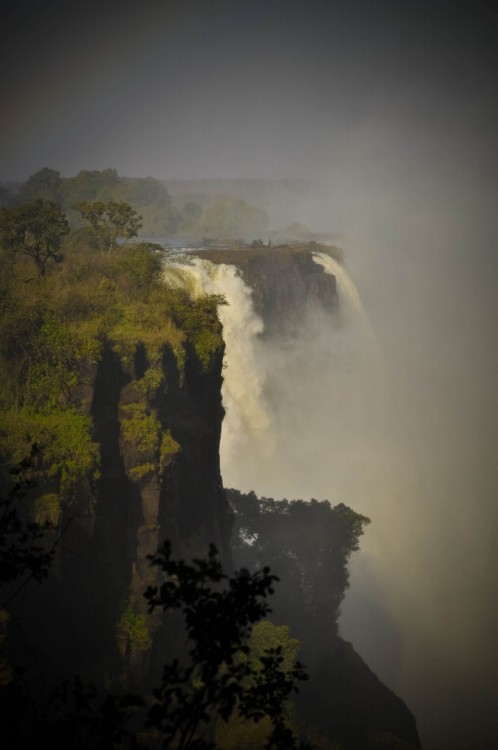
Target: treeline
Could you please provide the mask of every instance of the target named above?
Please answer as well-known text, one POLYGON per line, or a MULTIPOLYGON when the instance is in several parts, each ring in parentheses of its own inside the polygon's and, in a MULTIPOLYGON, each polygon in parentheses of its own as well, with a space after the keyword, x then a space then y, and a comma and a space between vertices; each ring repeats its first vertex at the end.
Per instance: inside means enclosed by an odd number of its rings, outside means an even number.
POLYGON ((359 539, 370 520, 341 503, 333 507, 329 501, 277 500, 264 497, 258 498, 254 492, 244 493, 231 488, 225 492, 235 514, 232 544, 235 564, 256 570, 268 565, 281 580, 273 605, 273 615, 276 622, 288 624, 299 638, 305 640, 328 639, 331 634, 337 634, 341 603, 349 584, 348 562, 352 554, 359 549, 359 539))
POLYGON ((81 226, 81 217, 75 206, 85 201, 126 202, 142 216, 141 237, 167 237, 178 235, 243 238, 259 236, 268 228, 268 217, 263 210, 248 205, 245 201, 230 195, 213 196, 207 205, 202 206, 194 201, 190 201, 177 208, 168 190, 162 182, 151 177, 129 178, 120 176, 115 169, 93 170, 83 170, 73 177, 63 178, 58 171, 48 168, 43 168, 35 173, 15 191, 6 186, 0 187, 0 205, 10 207, 42 199, 52 201, 60 205, 69 220, 71 226, 81 226))

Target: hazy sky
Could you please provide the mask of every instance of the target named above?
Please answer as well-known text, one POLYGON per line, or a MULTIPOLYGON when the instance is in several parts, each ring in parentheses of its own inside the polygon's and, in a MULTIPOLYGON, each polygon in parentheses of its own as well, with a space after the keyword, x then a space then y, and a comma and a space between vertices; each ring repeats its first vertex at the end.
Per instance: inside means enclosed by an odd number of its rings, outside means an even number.
POLYGON ((95 0, 4 0, 1 27, 1 114, 0 179, 23 179, 46 165, 69 177, 81 169, 113 167, 126 176, 185 177, 312 177, 331 166, 352 133, 380 120, 395 136, 395 149, 440 153, 449 139, 449 162, 456 152, 471 165, 497 156, 493 145, 497 122, 497 13, 490 4, 403 0, 146 0, 140 2, 95 0))

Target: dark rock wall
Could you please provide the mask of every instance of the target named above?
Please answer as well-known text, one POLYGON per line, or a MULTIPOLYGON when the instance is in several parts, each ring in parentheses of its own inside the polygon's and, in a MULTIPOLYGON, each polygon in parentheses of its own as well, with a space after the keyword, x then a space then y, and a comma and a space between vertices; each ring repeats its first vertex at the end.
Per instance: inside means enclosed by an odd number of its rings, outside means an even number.
MULTIPOLYGON (((297 331, 308 315, 318 312, 334 313, 338 306, 338 301, 335 277, 324 272, 323 267, 313 262, 312 249, 308 246, 300 247, 282 246, 273 248, 242 248, 235 250, 205 250, 195 254, 216 263, 224 263, 234 265, 239 269, 245 281, 252 289, 255 310, 262 316, 265 324, 265 336, 270 337, 274 335, 291 335, 297 331)), ((317 247, 321 251, 325 250, 321 246, 317 247)))
POLYGON ((165 659, 162 621, 147 616, 143 591, 156 578, 147 558, 165 538, 172 541, 175 552, 182 557, 206 554, 210 541, 216 545, 227 568, 231 568, 230 537, 231 515, 222 487, 219 458, 219 445, 223 412, 221 396, 223 350, 215 353, 206 373, 193 352, 188 350, 185 365, 181 372, 170 349, 164 348, 157 362, 149 362, 143 345, 139 345, 131 358, 117 354, 109 342, 92 374, 87 372, 86 398, 94 426, 94 435, 100 446, 100 476, 92 487, 88 482, 79 488, 73 502, 64 506, 59 528, 62 534, 55 572, 42 587, 31 588, 28 596, 18 603, 17 610, 25 625, 24 642, 17 645, 21 657, 30 643, 36 643, 36 669, 56 678, 75 672, 92 681, 141 686, 165 659), (158 459, 157 450, 145 455, 138 442, 123 433, 123 405, 138 403, 160 423, 160 432, 169 434, 180 448, 158 459), (151 364, 164 375, 158 388, 144 396, 139 382, 151 364), (154 466, 141 476, 133 473, 139 464, 154 466))
MULTIPOLYGON (((55 572, 48 581, 19 600, 16 608, 24 625, 13 648, 21 653, 21 664, 29 653, 30 670, 35 675, 57 679, 74 673, 105 686, 143 689, 158 679, 162 665, 176 650, 174 620, 147 616, 142 593, 157 578, 147 559, 164 539, 170 539, 179 557, 203 556, 210 541, 215 543, 228 570, 232 565, 230 549, 231 513, 221 484, 219 449, 223 412, 221 397, 223 350, 214 355, 207 372, 202 370, 198 358, 188 348, 185 366, 180 370, 173 352, 166 347, 152 363, 143 344, 137 346, 132 356, 119 355, 109 342, 97 367, 86 373, 81 395, 93 420, 101 455, 101 475, 94 485, 80 486, 72 504, 65 508, 59 525, 62 533, 55 572), (158 420, 161 432, 169 434, 181 448, 164 456, 144 455, 136 441, 123 434, 123 406, 139 402, 158 420), (139 383, 152 366, 163 375, 160 386, 145 395, 139 383), (156 461, 155 468, 140 475, 133 473, 138 464, 156 461)), ((334 736, 358 737, 358 749, 369 737, 368 747, 419 747, 415 721, 405 704, 378 680, 349 645, 334 636, 334 647, 323 654, 304 648, 302 656, 312 676, 298 700, 309 721, 320 732, 334 736)), ((206 251, 198 254, 214 262, 235 264, 252 289, 256 309, 264 318, 267 336, 294 334, 306 314, 319 309, 331 314, 337 307, 336 279, 312 261, 311 251, 285 248, 273 250, 206 251)))

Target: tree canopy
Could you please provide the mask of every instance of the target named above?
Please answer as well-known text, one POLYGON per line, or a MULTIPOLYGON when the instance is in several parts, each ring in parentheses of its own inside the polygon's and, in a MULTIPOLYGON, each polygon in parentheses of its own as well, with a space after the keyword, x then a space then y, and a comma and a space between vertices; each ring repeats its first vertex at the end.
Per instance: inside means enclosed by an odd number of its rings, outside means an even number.
MULTIPOLYGON (((162 679, 151 698, 133 694, 99 696, 96 687, 83 685, 76 677, 71 691, 68 681, 49 693, 45 707, 10 673, 0 692, 0 705, 9 709, 6 715, 6 733, 16 737, 19 746, 66 747, 68 740, 72 747, 99 748, 132 748, 146 750, 151 739, 153 747, 174 748, 178 750, 212 750, 220 746, 215 735, 223 723, 233 734, 236 718, 263 725, 262 742, 257 746, 269 750, 312 750, 300 741, 295 730, 289 726, 286 702, 299 680, 308 679, 302 665, 296 660, 298 644, 285 630, 260 621, 270 610, 267 600, 276 579, 267 568, 253 574, 243 569, 229 577, 223 570, 213 545, 207 557, 186 562, 172 558, 170 542, 165 542, 157 553, 149 557, 151 564, 160 568, 164 581, 158 586, 150 586, 145 593, 150 614, 160 608, 170 617, 174 609, 182 614, 189 647, 187 658, 175 658, 164 665, 162 679), (135 727, 143 721, 148 735, 138 734, 124 726, 135 715, 135 727)), ((15 568, 7 573, 6 581, 26 572, 39 572, 40 580, 52 558, 39 560, 40 554, 32 539, 16 535, 14 549, 18 557, 15 568)), ((3 516, 0 531, 0 557, 13 548, 6 543, 4 531, 11 532, 11 521, 3 516)))
POLYGON ((61 196, 62 180, 59 172, 48 167, 44 167, 29 177, 27 181, 23 184, 16 197, 19 203, 29 202, 39 199, 51 200, 57 203, 61 204, 61 196))
POLYGON ((307 678, 302 666, 294 658, 296 651, 289 645, 286 661, 280 645, 275 647, 275 635, 260 635, 259 647, 251 652, 250 636, 254 625, 271 611, 266 599, 271 594, 276 580, 267 567, 252 574, 244 568, 229 577, 223 570, 213 544, 206 559, 195 559, 191 562, 177 561, 171 557, 171 546, 167 541, 156 555, 151 557, 152 563, 159 566, 166 579, 160 586, 149 587, 145 594, 151 613, 158 607, 168 612, 176 608, 182 612, 190 646, 188 663, 184 666, 177 659, 164 667, 161 685, 154 692, 156 703, 149 709, 147 725, 159 731, 163 738, 163 747, 174 747, 179 749, 210 750, 215 747, 209 727, 213 718, 227 722, 235 715, 257 723, 266 717, 271 727, 263 747, 269 750, 295 750, 302 746, 286 723, 285 700, 296 688, 296 682, 307 678))
POLYGON ((101 201, 82 201, 73 206, 80 212, 84 219, 91 227, 97 246, 102 253, 106 250, 110 253, 117 245, 120 238, 127 241, 138 234, 139 230, 142 226, 142 218, 128 203, 112 201, 105 202, 101 201))
POLYGON ((335 633, 341 603, 349 583, 348 562, 351 554, 359 549, 359 538, 369 520, 341 503, 334 507, 327 501, 277 500, 269 498, 258 498, 254 492, 244 494, 236 490, 227 490, 228 499, 235 512, 233 547, 235 563, 254 569, 268 564, 282 580, 275 600, 274 610, 280 620, 296 628, 298 636, 311 623, 335 633))
POLYGON ((31 258, 34 262, 39 276, 45 276, 48 261, 59 262, 64 258, 60 250, 63 238, 69 233, 68 221, 59 205, 50 200, 38 199, 18 207, 0 208, 0 230, 4 247, 11 252, 19 252, 31 258))

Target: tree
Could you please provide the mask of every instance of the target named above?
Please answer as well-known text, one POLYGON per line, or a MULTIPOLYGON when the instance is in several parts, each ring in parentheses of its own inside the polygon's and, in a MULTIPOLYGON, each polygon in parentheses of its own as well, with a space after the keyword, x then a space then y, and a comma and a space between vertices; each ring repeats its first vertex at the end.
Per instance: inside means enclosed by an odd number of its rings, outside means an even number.
POLYGON ((39 583, 46 578, 55 555, 55 543, 47 547, 44 534, 48 528, 22 518, 19 513, 19 500, 24 497, 31 484, 23 475, 31 466, 31 460, 36 456, 37 448, 32 445, 31 458, 26 460, 12 472, 15 482, 8 495, 0 497, 0 588, 1 596, 0 607, 4 608, 31 579, 39 583), (12 584, 16 582, 19 578, 23 579, 18 589, 12 589, 12 584), (5 585, 7 593, 4 592, 5 585))
POLYGON ((47 261, 60 262, 64 259, 60 249, 63 238, 69 233, 68 220, 59 205, 49 200, 39 199, 18 207, 0 209, 0 229, 3 243, 7 250, 23 253, 34 260, 39 276, 45 276, 47 261))
POLYGON ((55 170, 46 167, 31 175, 21 188, 17 196, 18 202, 24 203, 39 199, 50 200, 58 203, 60 201, 62 180, 59 172, 55 170))
POLYGON ((74 206, 82 215, 84 219, 90 226, 93 232, 96 243, 102 253, 106 250, 110 253, 117 244, 119 239, 128 240, 136 236, 142 225, 142 218, 128 203, 111 201, 106 202, 100 201, 81 201, 74 206))
MULTIPOLYGON (((251 674, 258 673, 264 665, 262 661, 270 651, 278 649, 282 659, 279 667, 285 674, 290 675, 296 664, 301 643, 295 638, 291 637, 288 626, 277 626, 268 620, 261 620, 254 625, 249 640, 249 653, 240 657, 251 662, 251 674)), ((262 748, 270 735, 272 726, 269 716, 265 716, 262 720, 257 723, 236 713, 230 717, 229 722, 218 721, 215 730, 215 740, 217 750, 252 750, 256 748, 262 748)), ((295 726, 297 732, 297 724, 293 704, 288 700, 283 706, 289 727, 295 726)), ((246 679, 246 688, 248 682, 253 679, 250 674, 246 679)))
POLYGON ((162 747, 180 750, 210 750, 215 747, 208 728, 217 720, 227 722, 237 716, 257 723, 266 718, 271 727, 264 747, 268 750, 296 750, 300 745, 286 722, 285 707, 287 697, 293 691, 297 680, 307 679, 301 664, 293 660, 286 662, 280 646, 261 649, 256 658, 247 658, 250 653, 249 641, 254 624, 262 619, 270 610, 266 599, 272 592, 276 579, 267 568, 252 574, 243 568, 230 578, 223 571, 213 545, 207 559, 195 559, 190 563, 171 559, 171 546, 167 541, 151 562, 162 570, 166 580, 159 586, 149 587, 145 594, 150 613, 159 608, 169 612, 177 608, 182 612, 186 631, 191 645, 186 666, 177 659, 164 667, 161 684, 154 692, 155 701, 148 713, 147 726, 156 729, 163 738, 162 747))
POLYGON ((258 498, 254 493, 244 494, 236 490, 227 490, 227 496, 235 514, 233 549, 236 563, 254 569, 268 564, 281 581, 275 600, 275 609, 282 621, 292 625, 299 637, 312 625, 315 633, 322 628, 329 632, 336 632, 341 603, 349 583, 348 562, 351 554, 359 549, 359 539, 370 520, 341 503, 334 507, 327 501, 310 500, 276 501, 270 498, 258 498))
MULTIPOLYGON (((297 642, 289 637, 286 628, 274 628, 270 623, 260 622, 260 628, 253 628, 270 610, 267 600, 276 579, 267 568, 253 574, 243 569, 230 577, 223 572, 215 548, 211 545, 208 557, 187 562, 172 559, 170 542, 165 542, 157 554, 149 557, 151 563, 161 569, 163 583, 148 588, 145 595, 150 613, 162 608, 171 619, 172 610, 181 611, 190 648, 186 659, 176 658, 164 666, 161 683, 153 693, 153 700, 132 694, 101 696, 96 688, 75 678, 73 688, 67 681, 40 699, 26 692, 25 686, 12 681, 0 692, 0 705, 5 709, 7 732, 18 740, 16 747, 70 747, 92 750, 107 748, 146 750, 143 739, 150 738, 153 746, 177 750, 215 750, 215 726, 225 722, 229 728, 240 719, 263 725, 260 747, 269 750, 313 750, 310 746, 301 744, 289 726, 287 698, 296 688, 296 681, 306 679, 302 665, 296 661, 297 642), (145 712, 146 735, 126 729, 126 724, 134 715, 136 731, 145 712)), ((33 567, 29 559, 20 566, 31 571, 33 567)))

